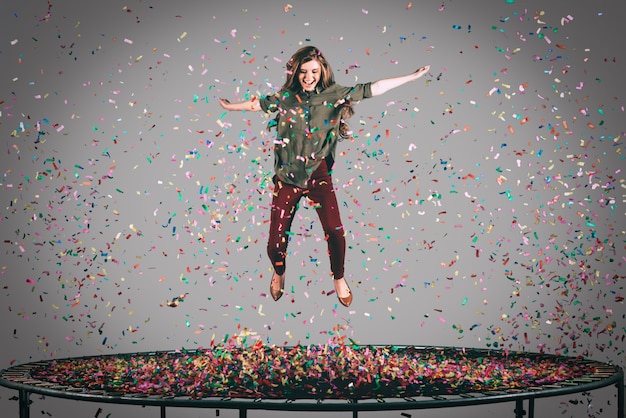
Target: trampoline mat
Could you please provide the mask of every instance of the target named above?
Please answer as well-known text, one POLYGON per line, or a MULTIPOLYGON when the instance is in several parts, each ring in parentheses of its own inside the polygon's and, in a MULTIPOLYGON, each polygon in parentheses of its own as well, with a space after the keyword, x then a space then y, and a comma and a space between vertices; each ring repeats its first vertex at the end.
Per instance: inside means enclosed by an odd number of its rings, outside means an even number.
POLYGON ((480 349, 397 346, 318 345, 270 346, 259 342, 250 346, 217 345, 206 349, 94 356, 53 360, 36 363, 30 370, 28 380, 52 387, 100 392, 108 395, 207 398, 290 399, 340 399, 357 400, 379 398, 402 398, 422 396, 460 395, 505 390, 509 392, 540 390, 567 382, 583 383, 602 375, 601 364, 583 359, 555 355, 480 349))

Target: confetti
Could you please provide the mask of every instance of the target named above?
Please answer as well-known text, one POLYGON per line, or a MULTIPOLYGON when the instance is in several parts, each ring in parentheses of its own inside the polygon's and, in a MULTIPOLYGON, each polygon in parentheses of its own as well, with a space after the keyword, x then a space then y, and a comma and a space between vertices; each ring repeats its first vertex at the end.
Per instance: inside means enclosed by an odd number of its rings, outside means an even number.
POLYGON ((198 399, 213 397, 270 399, 358 399, 453 395, 507 389, 523 390, 585 377, 597 372, 596 364, 564 357, 467 349, 423 349, 394 346, 372 346, 346 345, 340 337, 328 344, 286 347, 256 343, 251 346, 240 346, 234 336, 205 350, 129 354, 48 361, 31 369, 31 379, 63 386, 127 395, 170 396, 198 399))
POLYGON ((620 26, 615 5, 532 7, 522 0, 494 2, 492 7, 465 13, 457 3, 444 1, 436 3, 360 4, 349 9, 363 36, 351 37, 343 16, 300 4, 280 3, 268 9, 226 4, 207 15, 191 3, 166 16, 144 1, 123 8, 100 1, 87 17, 74 14, 68 5, 49 2, 31 10, 17 1, 15 10, 5 11, 6 31, 3 71, 7 78, 0 92, 0 125, 6 133, 0 174, 2 250, 6 260, 0 268, 5 310, 2 319, 17 329, 6 342, 5 362, 58 357, 91 344, 103 351, 119 352, 139 344, 148 347, 176 344, 199 347, 246 329, 263 329, 248 340, 297 342, 324 339, 339 320, 345 335, 363 340, 400 338, 389 330, 418 325, 419 333, 404 338, 415 344, 436 344, 449 339, 463 345, 602 357, 623 365, 626 319, 623 315, 626 251, 624 247, 624 100, 621 85, 622 54, 610 48, 606 31, 620 26), (291 48, 317 41, 325 43, 338 83, 347 85, 371 80, 430 63, 432 72, 390 96, 360 102, 351 121, 352 137, 337 144, 335 186, 348 248, 346 273, 356 297, 351 310, 337 308, 326 262, 326 238, 313 205, 303 199, 290 235, 287 297, 276 304, 267 298, 271 272, 265 249, 274 185, 272 179, 274 137, 263 112, 223 113, 216 98, 253 99, 279 91, 291 48), (279 26, 270 23, 269 16, 282 12, 279 26), (198 28, 196 16, 203 16, 206 24, 198 28), (93 15, 104 21, 94 26, 93 15))

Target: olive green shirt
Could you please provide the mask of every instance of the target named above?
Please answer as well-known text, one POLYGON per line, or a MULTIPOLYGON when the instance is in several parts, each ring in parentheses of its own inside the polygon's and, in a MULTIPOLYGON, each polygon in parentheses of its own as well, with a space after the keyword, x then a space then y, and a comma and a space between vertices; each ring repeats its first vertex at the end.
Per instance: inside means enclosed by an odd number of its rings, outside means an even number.
POLYGON ((268 113, 279 112, 275 123, 277 132, 274 144, 275 159, 274 164, 275 174, 284 182, 303 188, 307 188, 308 181, 311 175, 324 159, 329 159, 329 169, 334 161, 336 148, 339 137, 338 130, 342 105, 347 100, 355 102, 372 96, 371 83, 360 83, 351 88, 335 84, 323 90, 318 89, 314 92, 304 92, 282 91, 270 96, 263 96, 259 100, 262 109, 268 113))

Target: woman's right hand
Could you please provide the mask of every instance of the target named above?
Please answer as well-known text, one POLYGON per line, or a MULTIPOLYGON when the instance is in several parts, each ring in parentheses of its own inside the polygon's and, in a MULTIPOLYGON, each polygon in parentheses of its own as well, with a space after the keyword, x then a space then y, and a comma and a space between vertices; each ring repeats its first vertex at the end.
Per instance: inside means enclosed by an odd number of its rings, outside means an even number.
POLYGON ((218 102, 222 108, 228 111, 257 111, 261 110, 261 106, 258 99, 255 98, 241 102, 231 103, 228 99, 218 98, 218 102))
POLYGON ((222 108, 223 108, 226 110, 231 110, 231 105, 232 105, 229 100, 221 98, 218 98, 218 102, 222 108))

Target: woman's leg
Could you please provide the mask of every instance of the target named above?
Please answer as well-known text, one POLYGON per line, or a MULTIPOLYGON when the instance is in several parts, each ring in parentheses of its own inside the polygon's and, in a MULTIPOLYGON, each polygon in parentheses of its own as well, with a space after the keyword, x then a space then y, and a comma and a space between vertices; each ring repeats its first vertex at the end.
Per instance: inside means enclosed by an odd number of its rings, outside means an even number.
POLYGON ((314 203, 325 233, 325 238, 327 242, 331 268, 334 278, 333 282, 338 299, 342 305, 349 307, 352 302, 352 293, 344 277, 345 252, 346 248, 344 230, 342 225, 337 201, 332 180, 326 162, 323 162, 313 175, 311 181, 311 187, 309 190, 308 196, 314 203))
POLYGON ((320 166, 313 174, 311 178, 311 184, 307 196, 314 204, 322 225, 327 243, 329 256, 330 260, 331 270, 335 279, 342 279, 344 275, 344 269, 346 245, 343 226, 341 221, 339 209, 332 180, 327 166, 324 161, 320 166))
POLYGON ((303 194, 303 189, 284 183, 275 176, 274 179, 274 190, 271 209, 269 237, 267 247, 267 252, 276 273, 281 276, 285 274, 287 249, 289 237, 288 233, 290 230, 294 215, 296 211, 298 203, 303 194))

